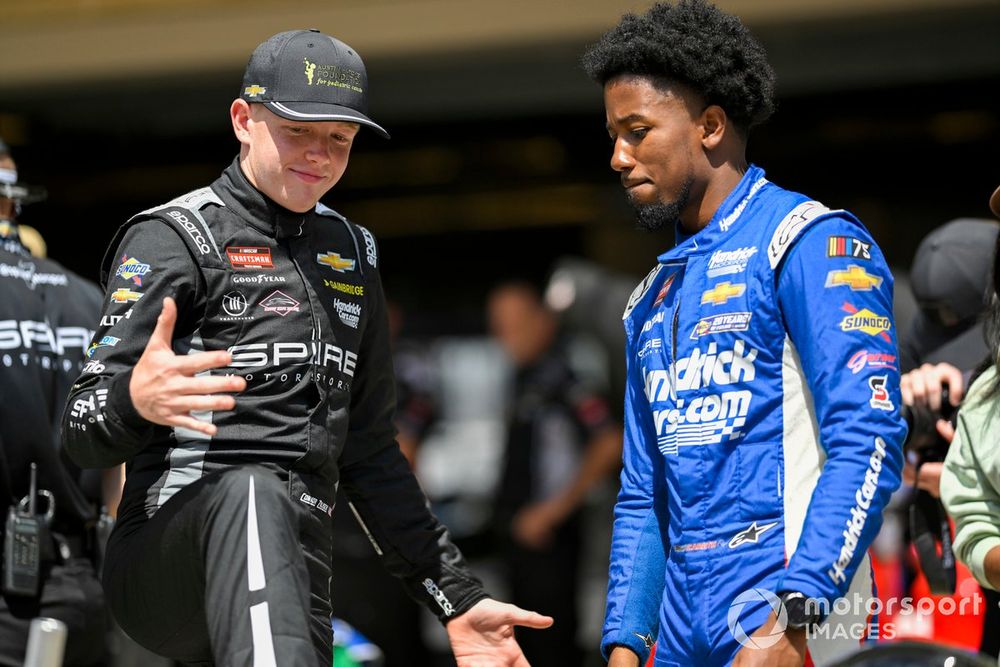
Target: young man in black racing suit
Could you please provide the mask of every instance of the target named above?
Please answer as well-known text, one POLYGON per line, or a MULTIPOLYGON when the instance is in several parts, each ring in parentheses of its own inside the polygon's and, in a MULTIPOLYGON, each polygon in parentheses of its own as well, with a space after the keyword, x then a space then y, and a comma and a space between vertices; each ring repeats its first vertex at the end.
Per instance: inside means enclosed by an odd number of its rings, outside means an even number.
POLYGON ((513 624, 546 627, 552 619, 489 599, 428 505, 393 437, 394 382, 377 246, 371 233, 317 202, 344 174, 353 139, 362 124, 388 136, 367 114, 367 77, 361 58, 346 44, 313 30, 276 34, 256 48, 246 69, 241 96, 231 104, 232 125, 241 145, 240 155, 212 185, 135 216, 119 232, 104 267, 105 305, 92 362, 75 386, 65 417, 66 447, 82 465, 99 466, 129 461, 120 519, 109 543, 104 582, 112 610, 127 633, 146 647, 183 662, 228 665, 329 665, 331 658, 330 602, 331 510, 338 482, 388 569, 445 623, 459 665, 526 665, 512 633, 513 624))

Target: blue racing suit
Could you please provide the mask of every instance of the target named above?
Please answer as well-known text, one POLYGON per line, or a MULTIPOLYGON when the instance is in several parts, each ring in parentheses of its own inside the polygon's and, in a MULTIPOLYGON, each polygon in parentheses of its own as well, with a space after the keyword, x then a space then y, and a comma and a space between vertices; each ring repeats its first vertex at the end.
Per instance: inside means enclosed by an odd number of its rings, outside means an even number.
POLYGON ((633 293, 624 316, 628 373, 625 410, 624 465, 615 515, 607 609, 602 645, 606 657, 617 644, 628 647, 645 660, 653 641, 658 641, 655 665, 727 665, 777 605, 776 593, 796 590, 817 601, 825 620, 808 643, 812 660, 818 665, 856 649, 874 630, 867 604, 874 591, 867 549, 880 528, 882 510, 899 484, 906 427, 900 413, 899 377, 892 311, 892 279, 880 250, 857 218, 771 184, 760 169, 752 165, 704 229, 691 236, 678 229, 678 241, 633 293))

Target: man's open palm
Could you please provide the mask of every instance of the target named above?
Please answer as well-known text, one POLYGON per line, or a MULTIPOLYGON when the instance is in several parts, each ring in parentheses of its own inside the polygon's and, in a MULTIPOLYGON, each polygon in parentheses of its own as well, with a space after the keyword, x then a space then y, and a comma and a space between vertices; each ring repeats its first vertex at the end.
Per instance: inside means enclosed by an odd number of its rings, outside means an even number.
POLYGON ((552 625, 553 618, 490 599, 484 599, 460 616, 447 623, 446 627, 458 667, 530 667, 514 637, 514 626, 522 626, 541 630, 552 625))

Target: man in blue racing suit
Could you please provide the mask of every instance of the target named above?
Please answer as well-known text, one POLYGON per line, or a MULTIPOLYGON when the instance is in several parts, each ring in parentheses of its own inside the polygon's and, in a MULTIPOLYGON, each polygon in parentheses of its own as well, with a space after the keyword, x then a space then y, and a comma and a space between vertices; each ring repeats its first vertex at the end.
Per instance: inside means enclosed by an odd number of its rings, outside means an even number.
POLYGON ((856 217, 774 185, 745 156, 748 130, 772 112, 774 77, 761 46, 738 20, 701 0, 682 0, 675 5, 659 3, 642 16, 627 14, 583 58, 588 73, 603 86, 608 128, 613 142, 612 162, 644 229, 676 226, 677 241, 633 293, 624 315, 628 372, 623 474, 616 510, 602 651, 613 667, 638 666, 657 642, 656 665, 826 665, 877 633, 868 547, 880 528, 882 509, 899 482, 906 426, 901 416, 891 277, 879 248, 856 217))

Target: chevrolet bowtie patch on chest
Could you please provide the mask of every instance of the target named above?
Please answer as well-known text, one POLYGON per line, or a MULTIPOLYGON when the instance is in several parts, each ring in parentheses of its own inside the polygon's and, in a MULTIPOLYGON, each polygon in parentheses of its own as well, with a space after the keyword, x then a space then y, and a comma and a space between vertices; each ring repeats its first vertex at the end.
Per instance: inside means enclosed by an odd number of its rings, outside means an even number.
POLYGON ((111 295, 111 302, 121 304, 131 302, 136 302, 142 297, 142 293, 125 288, 121 288, 114 291, 111 295))
POLYGON ((710 304, 718 306, 724 304, 731 298, 740 296, 746 291, 746 284, 733 284, 726 281, 716 285, 711 289, 703 293, 701 299, 701 305, 710 304))
POLYGON ((355 260, 342 258, 339 253, 329 251, 322 254, 317 254, 317 261, 321 266, 325 266, 339 272, 344 273, 348 271, 353 271, 355 267, 355 260))
POLYGON ((853 291, 870 291, 881 286, 883 278, 869 274, 861 267, 857 265, 849 265, 846 270, 835 270, 828 273, 825 287, 828 288, 839 286, 847 286, 853 291))

